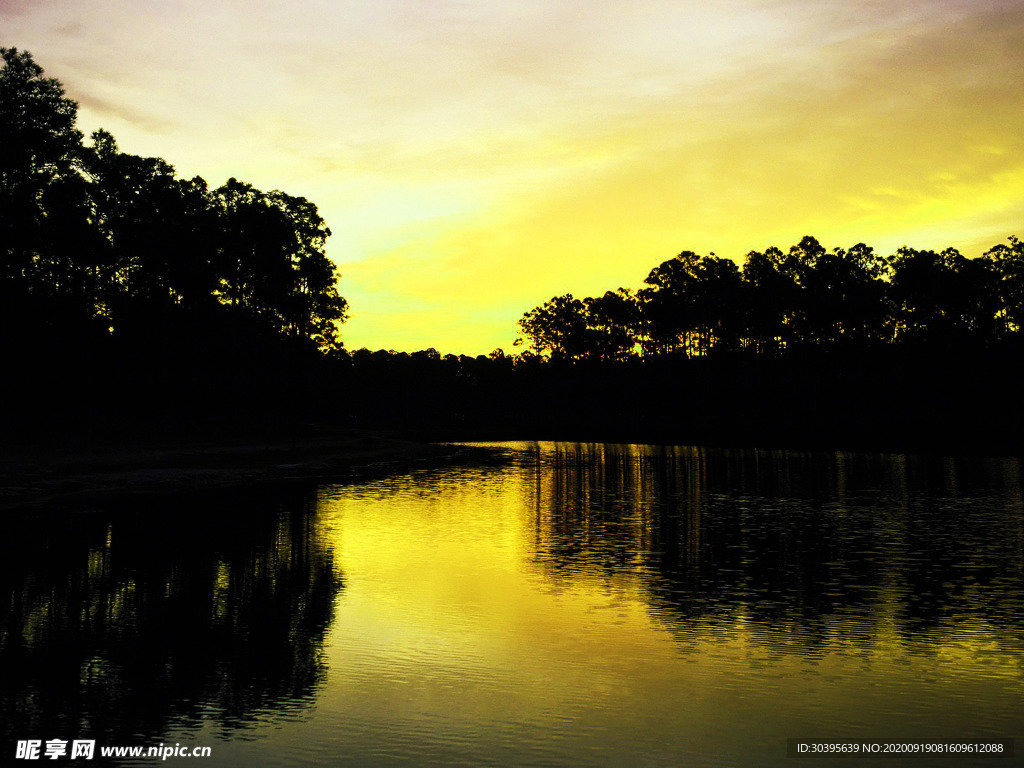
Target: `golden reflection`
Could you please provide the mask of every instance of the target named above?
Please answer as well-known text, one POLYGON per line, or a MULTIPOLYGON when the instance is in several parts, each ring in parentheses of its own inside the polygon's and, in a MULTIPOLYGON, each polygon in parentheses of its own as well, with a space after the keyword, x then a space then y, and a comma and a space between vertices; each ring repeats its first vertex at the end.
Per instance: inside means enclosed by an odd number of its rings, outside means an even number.
MULTIPOLYGON (((702 655, 722 651, 721 642, 739 642, 751 652, 807 659, 860 658, 893 666, 921 656, 1020 680, 1022 596, 1005 575, 1021 572, 1019 488, 974 467, 900 456, 714 450, 682 447, 546 443, 521 445, 517 463, 476 474, 425 475, 341 495, 329 504, 337 522, 337 546, 354 585, 344 601, 345 626, 364 632, 397 664, 423 652, 424 644, 457 650, 485 668, 500 668, 521 644, 570 644, 606 661, 658 645, 666 632, 680 653, 702 655), (968 476, 972 483, 1003 483, 985 490, 1011 494, 1011 507, 951 512, 968 476), (908 472, 918 476, 928 494, 908 491, 908 472), (1016 518, 1013 536, 998 526, 1016 518)), ((1019 478, 1019 466, 1006 475, 1019 478)))
POLYGON ((371 755, 398 748, 413 734, 423 749, 451 747, 449 738, 480 746, 483 755, 517 755, 525 762, 560 764, 559 756, 598 753, 690 756, 690 764, 722 752, 727 732, 736 764, 775 764, 763 756, 789 734, 878 737, 895 733, 966 736, 985 728, 1008 729, 1024 698, 1024 600, 1020 590, 1019 467, 994 473, 982 462, 957 462, 954 487, 941 460, 857 454, 836 455, 624 445, 526 443, 496 446, 500 457, 356 486, 325 489, 320 498, 347 581, 326 653, 331 673, 316 708, 323 723, 352 724, 346 739, 371 755))

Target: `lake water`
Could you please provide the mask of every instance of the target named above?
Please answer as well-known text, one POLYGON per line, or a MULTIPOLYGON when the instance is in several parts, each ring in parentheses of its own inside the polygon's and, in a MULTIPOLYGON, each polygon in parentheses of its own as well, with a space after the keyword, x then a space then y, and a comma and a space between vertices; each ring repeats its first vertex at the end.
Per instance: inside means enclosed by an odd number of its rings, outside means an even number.
MULTIPOLYGON (((879 761, 787 758, 787 739, 939 741, 1024 737, 1024 505, 1021 461, 607 445, 508 443, 470 449, 451 465, 332 485, 89 503, 80 512, 6 520, 0 550, 0 730, 11 757, 18 739, 93 739, 99 745, 210 746, 212 758, 166 762, 234 766, 855 766, 879 761)), ((1013 757, 885 760, 882 765, 1023 765, 1024 742, 1013 757)), ((159 757, 121 762, 154 766, 159 757)))

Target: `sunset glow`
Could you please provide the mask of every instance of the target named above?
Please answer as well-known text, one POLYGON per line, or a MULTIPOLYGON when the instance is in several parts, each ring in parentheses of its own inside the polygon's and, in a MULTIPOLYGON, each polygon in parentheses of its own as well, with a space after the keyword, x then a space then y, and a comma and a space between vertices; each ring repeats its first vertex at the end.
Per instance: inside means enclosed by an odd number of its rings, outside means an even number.
POLYGON ((520 315, 556 294, 592 295, 622 286, 638 287, 651 268, 684 249, 741 259, 748 250, 790 245, 812 233, 828 248, 864 241, 885 254, 906 243, 918 248, 956 247, 973 257, 1012 234, 1024 235, 1024 6, 1014 0, 733 0, 712 4, 642 0, 632 3, 520 0, 516 2, 239 2, 74 0, 53 4, 0 0, 1 44, 25 50, 80 103, 79 126, 86 134, 106 127, 124 152, 166 158, 184 178, 199 174, 215 186, 232 177, 313 200, 332 229, 327 254, 339 265, 352 316, 341 332, 347 346, 478 354, 511 347, 520 315))

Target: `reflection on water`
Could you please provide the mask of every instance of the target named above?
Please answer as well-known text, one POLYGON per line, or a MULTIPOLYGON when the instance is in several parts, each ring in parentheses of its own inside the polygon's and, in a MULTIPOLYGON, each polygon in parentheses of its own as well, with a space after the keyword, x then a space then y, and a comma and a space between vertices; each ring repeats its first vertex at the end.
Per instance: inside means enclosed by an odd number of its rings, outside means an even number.
POLYGON ((535 461, 536 555, 553 578, 572 578, 587 569, 635 572, 649 591, 652 608, 678 633, 737 622, 801 632, 804 654, 820 643, 853 644, 875 641, 881 634, 911 642, 930 633, 962 630, 962 621, 984 622, 1005 630, 1007 642, 1018 643, 1024 636, 1021 582, 1024 537, 1019 460, 961 462, 888 456, 711 451, 693 448, 573 445, 531 449, 535 461))
MULTIPOLYGON (((522 443, 491 446, 450 467, 319 489, 316 498, 220 498, 187 516, 179 508, 84 515, 68 529, 24 529, 1 567, 12 610, 1 623, 4 734, 159 734, 164 741, 216 745, 210 765, 788 765, 787 738, 880 739, 1020 738, 1024 696, 1024 508, 1020 460, 951 460, 882 455, 733 451, 665 447, 522 443)), ((1020 755, 996 765, 1024 765, 1020 755)))
POLYGON ((7 522, 0 555, 0 594, 4 601, 0 631, 0 721, 6 747, 16 739, 90 738, 107 745, 150 743, 170 726, 213 721, 225 735, 271 713, 310 707, 325 673, 321 646, 341 583, 320 519, 303 498, 192 499, 135 501, 129 508, 54 520, 44 518, 7 522))

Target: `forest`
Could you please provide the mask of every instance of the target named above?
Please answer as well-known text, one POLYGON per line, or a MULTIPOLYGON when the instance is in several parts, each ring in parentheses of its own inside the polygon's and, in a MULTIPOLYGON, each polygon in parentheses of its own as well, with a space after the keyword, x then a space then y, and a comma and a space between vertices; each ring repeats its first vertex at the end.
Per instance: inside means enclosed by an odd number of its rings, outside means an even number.
POLYGON ((337 293, 335 268, 323 251, 330 232, 312 202, 277 191, 266 193, 233 178, 214 190, 202 178, 178 179, 172 166, 160 158, 145 158, 119 152, 114 136, 99 129, 86 145, 76 126, 77 107, 57 81, 46 77, 28 53, 2 48, 4 67, 0 76, 0 220, 3 247, 2 298, 5 311, 34 327, 94 326, 101 334, 145 334, 149 326, 175 322, 181 314, 211 312, 307 342, 325 351, 340 348, 335 322, 344 318, 346 303, 337 293))
POLYGON ((556 297, 526 313, 519 324, 535 353, 554 360, 621 360, 681 354, 690 357, 729 353, 774 357, 797 349, 840 350, 886 346, 960 348, 966 346, 992 347, 1021 341, 1024 324, 1024 244, 1015 235, 972 260, 951 247, 940 252, 902 247, 891 256, 881 256, 864 243, 828 251, 814 237, 807 235, 786 252, 776 247, 748 253, 741 268, 733 260, 686 251, 652 269, 637 293, 624 288, 580 300, 570 294, 556 297))
POLYGON ((366 428, 439 440, 509 438, 1019 451, 1024 424, 1017 372, 1024 348, 1024 243, 1012 236, 973 260, 950 248, 940 252, 904 247, 883 256, 864 243, 828 250, 810 235, 785 251, 775 246, 747 254, 743 262, 685 250, 652 269, 638 290, 620 288, 596 297, 557 296, 523 314, 514 355, 499 349, 486 356, 345 349, 339 330, 349 310, 324 247, 331 232, 311 201, 276 190, 267 193, 234 178, 214 189, 202 178, 180 179, 168 161, 121 153, 112 134, 99 129, 86 140, 77 127, 77 104, 24 50, 1 48, 0 115, 0 428, 7 439, 28 441, 86 435, 179 434, 366 428))
POLYGON ((1 425, 14 432, 141 428, 207 420, 237 422, 256 412, 255 421, 280 418, 292 408, 290 390, 343 347, 337 330, 348 308, 337 287, 338 272, 323 250, 330 231, 311 201, 279 191, 265 192, 234 178, 214 189, 202 178, 180 179, 166 160, 121 153, 112 134, 99 129, 86 141, 76 126, 77 106, 57 80, 47 77, 29 53, 3 47, 0 88, 0 353, 4 361, 0 392, 6 405, 1 425))

